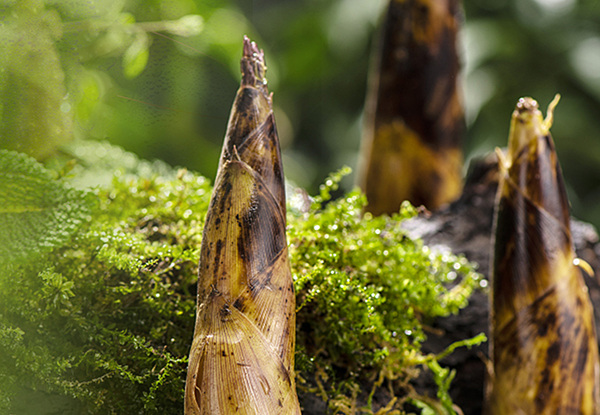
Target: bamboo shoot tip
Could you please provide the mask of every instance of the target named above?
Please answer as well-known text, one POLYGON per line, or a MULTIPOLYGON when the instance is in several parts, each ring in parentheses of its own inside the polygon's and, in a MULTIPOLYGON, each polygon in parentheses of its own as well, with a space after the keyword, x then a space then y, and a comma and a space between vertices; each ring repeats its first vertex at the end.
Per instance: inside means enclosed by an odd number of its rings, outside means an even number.
POLYGON ((266 67, 263 50, 258 48, 255 42, 251 41, 245 34, 243 44, 243 54, 241 62, 242 81, 242 85, 247 85, 258 86, 261 84, 266 87, 266 81, 265 77, 266 67))
POLYGON ((523 97, 519 99, 519 100, 516 107, 517 107, 517 111, 520 113, 525 111, 530 112, 532 112, 538 109, 538 104, 536 100, 530 97, 523 97))

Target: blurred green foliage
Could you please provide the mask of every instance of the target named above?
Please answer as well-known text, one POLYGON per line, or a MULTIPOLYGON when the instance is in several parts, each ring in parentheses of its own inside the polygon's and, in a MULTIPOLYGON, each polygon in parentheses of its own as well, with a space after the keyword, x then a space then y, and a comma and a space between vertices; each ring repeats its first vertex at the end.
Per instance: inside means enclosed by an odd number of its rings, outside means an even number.
MULTIPOLYGON (((327 173, 344 165, 356 166, 360 142, 362 115, 372 43, 386 0, 154 0, 141 2, 132 0, 1 0, 0 15, 4 24, 0 36, 0 85, 1 101, 0 148, 20 149, 43 159, 72 135, 92 139, 106 139, 150 160, 156 158, 199 171, 211 179, 214 175, 231 103, 238 85, 242 38, 245 33, 265 49, 270 90, 274 92, 275 113, 282 143, 287 178, 314 192, 327 173)), ((534 96, 544 108, 557 91, 562 94, 553 131, 566 178, 575 215, 600 226, 600 74, 600 4, 594 0, 464 0, 465 22, 461 38, 464 67, 463 79, 468 129, 464 144, 467 159, 506 144, 510 115, 519 96, 534 96)), ((352 188, 352 177, 341 183, 345 190, 352 188)))

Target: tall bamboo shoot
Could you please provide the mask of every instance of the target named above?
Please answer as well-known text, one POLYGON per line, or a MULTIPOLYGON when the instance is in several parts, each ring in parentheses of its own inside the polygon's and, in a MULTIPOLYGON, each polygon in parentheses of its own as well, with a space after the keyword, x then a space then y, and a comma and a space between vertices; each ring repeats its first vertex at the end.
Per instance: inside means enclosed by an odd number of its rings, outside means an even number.
POLYGON ((430 209, 436 209, 458 197, 462 188, 462 163, 461 138, 464 127, 463 110, 459 95, 458 75, 460 67, 457 51, 456 38, 459 26, 460 0, 390 0, 381 35, 376 67, 371 76, 366 105, 365 123, 361 153, 361 167, 358 182, 368 198, 367 210, 375 214, 398 212, 401 202, 407 200, 416 205, 424 205, 430 209))
POLYGON ((287 249, 284 180, 277 133, 272 108, 272 97, 267 90, 263 52, 245 37, 241 64, 242 80, 231 113, 215 185, 204 228, 199 269, 197 317, 186 383, 185 415, 218 415, 241 414, 245 415, 300 414, 294 379, 295 299, 287 249))

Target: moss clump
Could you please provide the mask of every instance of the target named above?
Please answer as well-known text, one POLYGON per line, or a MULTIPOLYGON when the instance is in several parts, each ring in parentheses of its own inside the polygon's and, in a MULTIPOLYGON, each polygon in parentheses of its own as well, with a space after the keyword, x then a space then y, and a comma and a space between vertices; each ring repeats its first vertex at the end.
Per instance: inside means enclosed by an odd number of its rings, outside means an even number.
MULTIPOLYGON (((312 376, 318 386, 308 390, 319 394, 328 400, 330 409, 335 413, 369 413, 376 410, 367 398, 367 406, 358 410, 356 396, 370 391, 360 391, 367 383, 377 388, 384 380, 406 390, 409 382, 418 372, 414 369, 420 365, 430 366, 441 389, 439 396, 449 411, 452 405, 443 385, 452 374, 437 365, 437 357, 421 355, 420 346, 425 337, 422 326, 436 317, 449 315, 466 306, 468 298, 480 277, 463 257, 435 253, 418 241, 410 239, 402 229, 401 222, 415 215, 417 211, 406 201, 398 213, 391 216, 372 217, 368 212, 362 218, 360 214, 366 204, 366 197, 358 191, 354 191, 335 201, 330 201, 330 191, 335 189, 346 168, 327 179, 315 201, 306 213, 300 214, 293 206, 288 217, 288 235, 298 303, 298 336, 297 369, 301 377, 312 376)), ((483 338, 477 339, 467 344, 479 343, 483 338)), ((402 398, 395 406, 401 408, 402 398)), ((376 389, 370 389, 371 398, 376 389)))
MULTIPOLYGON (((103 145, 104 151, 78 152, 80 166, 103 166, 114 174, 111 183, 94 190, 97 202, 91 212, 91 220, 80 227, 67 244, 29 262, 4 265, 0 271, 0 409, 27 412, 27 406, 17 398, 34 389, 38 401, 58 394, 72 397, 71 406, 85 413, 181 414, 187 358, 192 337, 195 314, 196 271, 203 224, 212 189, 207 179, 190 172, 156 168, 128 157, 128 168, 116 168, 109 154, 123 152, 103 145)), ((419 364, 432 367, 441 385, 440 402, 447 398, 444 384, 451 376, 438 366, 435 356, 421 356, 420 344, 424 337, 422 324, 435 317, 453 313, 465 305, 478 277, 464 258, 435 254, 405 235, 399 224, 415 212, 408 204, 394 217, 359 217, 366 199, 356 191, 339 200, 328 201, 330 191, 335 188, 342 173, 330 177, 308 210, 291 204, 288 215, 288 240, 297 294, 298 314, 297 369, 301 387, 328 400, 331 411, 351 413, 361 387, 379 385, 383 379, 409 381, 419 364)), ((80 167, 73 179, 80 180, 87 170, 80 167)))

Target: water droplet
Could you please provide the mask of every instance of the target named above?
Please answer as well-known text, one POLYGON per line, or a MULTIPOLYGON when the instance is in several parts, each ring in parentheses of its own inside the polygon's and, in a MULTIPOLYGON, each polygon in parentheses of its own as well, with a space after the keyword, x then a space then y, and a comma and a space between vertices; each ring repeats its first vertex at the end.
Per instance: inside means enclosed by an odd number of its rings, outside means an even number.
POLYGON ((60 106, 60 108, 61 112, 65 113, 69 113, 71 109, 71 104, 68 102, 63 102, 60 106))

